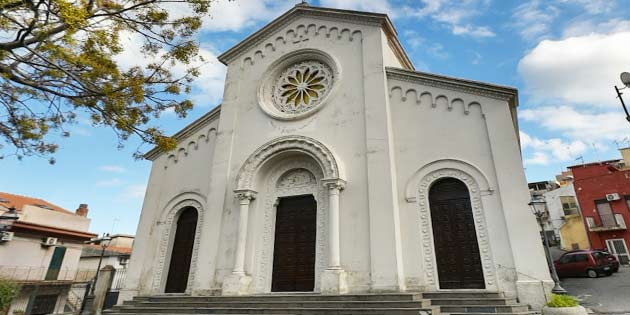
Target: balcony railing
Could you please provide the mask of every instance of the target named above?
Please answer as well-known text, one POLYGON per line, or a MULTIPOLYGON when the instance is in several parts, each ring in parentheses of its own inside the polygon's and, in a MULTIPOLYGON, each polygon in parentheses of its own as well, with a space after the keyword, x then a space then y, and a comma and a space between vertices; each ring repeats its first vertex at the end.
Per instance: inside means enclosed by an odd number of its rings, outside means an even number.
POLYGON ((607 215, 599 215, 599 221, 597 221, 592 217, 587 217, 587 223, 590 231, 604 231, 619 230, 623 230, 627 229, 627 227, 622 214, 609 214, 607 215))
POLYGON ((0 278, 19 282, 87 282, 94 278, 97 270, 77 269, 70 269, 66 268, 58 269, 52 269, 44 267, 11 266, 0 266, 0 278))

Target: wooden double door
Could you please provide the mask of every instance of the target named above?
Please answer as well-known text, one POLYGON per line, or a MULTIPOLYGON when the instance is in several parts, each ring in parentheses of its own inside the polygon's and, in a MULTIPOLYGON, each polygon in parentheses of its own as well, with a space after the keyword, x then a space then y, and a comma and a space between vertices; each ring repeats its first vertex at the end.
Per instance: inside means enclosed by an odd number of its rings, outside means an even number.
POLYGON ((271 291, 276 292, 308 292, 314 290, 315 278, 315 259, 317 220, 317 205, 313 195, 306 195, 281 198, 277 207, 276 215, 274 249, 273 263, 272 286, 271 291))
POLYGON ((443 178, 433 184, 429 192, 429 199, 433 231, 435 253, 437 265, 440 289, 485 289, 485 284, 474 220, 468 188, 463 182, 453 178, 443 178))

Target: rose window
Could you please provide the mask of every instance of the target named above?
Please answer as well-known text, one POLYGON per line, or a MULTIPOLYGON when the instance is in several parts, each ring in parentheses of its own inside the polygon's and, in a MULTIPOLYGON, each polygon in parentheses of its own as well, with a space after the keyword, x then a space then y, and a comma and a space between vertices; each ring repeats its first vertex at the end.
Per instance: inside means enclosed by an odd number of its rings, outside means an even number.
POLYGON ((333 77, 331 69, 324 64, 318 61, 305 61, 294 65, 282 72, 276 82, 273 92, 273 99, 276 106, 281 112, 291 114, 302 113, 311 109, 318 105, 325 97, 329 92, 333 77))

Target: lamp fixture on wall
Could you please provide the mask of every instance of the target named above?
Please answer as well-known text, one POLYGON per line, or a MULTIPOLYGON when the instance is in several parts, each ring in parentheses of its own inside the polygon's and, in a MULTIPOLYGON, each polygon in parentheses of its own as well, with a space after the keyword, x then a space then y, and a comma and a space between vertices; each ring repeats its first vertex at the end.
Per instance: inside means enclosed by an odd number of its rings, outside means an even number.
POLYGON ((626 88, 630 88, 630 73, 628 72, 622 72, 620 76, 621 81, 624 85, 624 87, 620 88, 615 85, 615 89, 618 97, 625 112, 626 116, 626 121, 627 119, 629 123, 630 121, 630 113, 623 99, 621 91, 622 90, 626 88))

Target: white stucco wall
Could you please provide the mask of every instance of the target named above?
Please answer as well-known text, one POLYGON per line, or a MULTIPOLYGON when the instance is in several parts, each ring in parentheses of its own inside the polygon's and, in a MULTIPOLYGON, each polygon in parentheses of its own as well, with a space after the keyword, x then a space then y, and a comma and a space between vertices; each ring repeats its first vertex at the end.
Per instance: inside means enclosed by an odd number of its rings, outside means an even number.
POLYGON ((90 219, 73 214, 54 211, 30 205, 25 205, 20 212, 18 220, 32 223, 77 231, 87 232, 90 224, 90 219))

